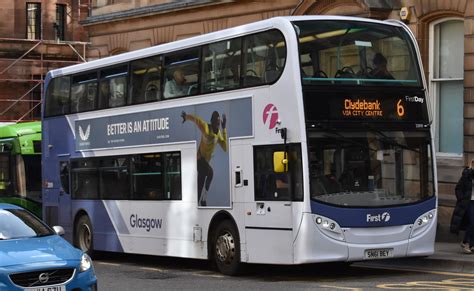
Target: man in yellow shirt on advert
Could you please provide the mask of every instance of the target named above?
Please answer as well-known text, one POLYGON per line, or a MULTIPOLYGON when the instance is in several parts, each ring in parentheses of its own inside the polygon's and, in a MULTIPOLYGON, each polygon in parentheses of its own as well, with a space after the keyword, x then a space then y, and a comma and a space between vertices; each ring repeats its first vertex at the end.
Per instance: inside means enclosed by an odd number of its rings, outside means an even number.
POLYGON ((203 119, 196 115, 189 115, 183 111, 181 115, 183 119, 183 123, 188 120, 194 122, 201 132, 201 139, 197 153, 198 186, 198 206, 207 206, 207 193, 209 190, 213 177, 213 169, 210 164, 217 142, 225 153, 227 150, 227 141, 226 118, 225 114, 222 115, 222 122, 218 111, 213 111, 211 118, 210 123, 205 122, 203 119), (203 187, 205 188, 203 192, 203 187))

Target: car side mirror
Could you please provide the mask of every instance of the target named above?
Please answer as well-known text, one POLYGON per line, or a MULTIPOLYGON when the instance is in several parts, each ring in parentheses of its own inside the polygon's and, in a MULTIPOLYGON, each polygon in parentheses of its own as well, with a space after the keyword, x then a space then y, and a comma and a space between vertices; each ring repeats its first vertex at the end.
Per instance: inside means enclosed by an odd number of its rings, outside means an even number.
POLYGON ((61 226, 53 226, 53 230, 55 231, 57 235, 62 236, 65 234, 65 231, 63 227, 61 226))

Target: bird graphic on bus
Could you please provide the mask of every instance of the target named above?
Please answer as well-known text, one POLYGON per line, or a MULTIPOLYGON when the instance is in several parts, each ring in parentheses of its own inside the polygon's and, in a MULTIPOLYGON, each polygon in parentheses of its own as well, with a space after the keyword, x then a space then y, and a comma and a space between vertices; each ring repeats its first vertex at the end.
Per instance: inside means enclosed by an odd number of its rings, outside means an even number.
POLYGON ((90 123, 87 127, 85 133, 83 130, 82 126, 79 126, 79 134, 82 141, 85 141, 89 139, 91 126, 90 127, 90 123))

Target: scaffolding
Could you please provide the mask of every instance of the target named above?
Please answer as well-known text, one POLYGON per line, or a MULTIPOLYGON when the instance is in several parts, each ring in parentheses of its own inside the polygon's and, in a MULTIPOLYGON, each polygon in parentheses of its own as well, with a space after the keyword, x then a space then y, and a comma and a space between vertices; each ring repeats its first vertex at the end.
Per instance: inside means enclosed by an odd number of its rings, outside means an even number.
POLYGON ((43 95, 44 81, 47 71, 58 68, 83 62, 86 62, 86 50, 87 42, 70 41, 36 40, 5 38, 0 38, 0 82, 0 87, 7 86, 14 86, 26 88, 16 96, 0 96, 0 122, 15 122, 39 119, 30 117, 34 111, 40 108, 42 100, 31 98, 33 92, 41 92, 43 95), (19 107, 24 108, 23 112, 16 113, 12 115, 12 110, 19 107), (31 106, 21 106, 24 102, 29 103, 31 106))

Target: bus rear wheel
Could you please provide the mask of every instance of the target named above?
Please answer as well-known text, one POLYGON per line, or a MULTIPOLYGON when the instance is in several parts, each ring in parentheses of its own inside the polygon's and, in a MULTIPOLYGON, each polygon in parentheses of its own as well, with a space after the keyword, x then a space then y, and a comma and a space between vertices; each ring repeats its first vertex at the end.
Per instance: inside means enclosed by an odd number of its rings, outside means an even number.
POLYGON ((215 263, 217 267, 220 272, 226 275, 237 275, 239 272, 241 263, 240 262, 240 241, 238 232, 234 224, 230 220, 226 220, 219 224, 216 230, 212 248, 213 252, 213 256, 215 263))
POLYGON ((92 225, 88 216, 83 214, 77 221, 75 225, 74 241, 74 245, 81 250, 91 256, 93 252, 93 238, 92 225))

